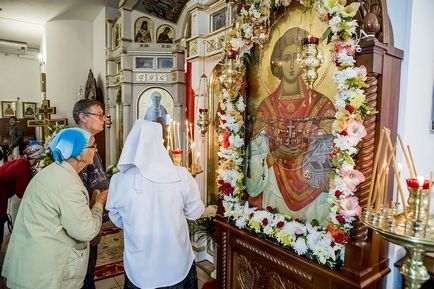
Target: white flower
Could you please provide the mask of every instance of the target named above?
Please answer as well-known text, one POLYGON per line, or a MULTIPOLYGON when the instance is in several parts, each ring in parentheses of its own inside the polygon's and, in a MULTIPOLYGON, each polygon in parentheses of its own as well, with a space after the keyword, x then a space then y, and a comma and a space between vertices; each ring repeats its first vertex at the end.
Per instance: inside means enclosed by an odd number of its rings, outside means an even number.
POLYGON ((245 45, 245 43, 243 39, 242 38, 234 37, 229 41, 231 46, 233 50, 237 51, 238 50, 245 45))
POLYGON ((298 255, 303 255, 308 252, 308 247, 307 247, 305 239, 301 237, 298 237, 294 245, 294 249, 298 255))
POLYGON ((341 29, 340 24, 342 20, 340 16, 339 15, 335 15, 329 22, 329 26, 332 32, 335 33, 340 31, 341 29))
POLYGON ((253 25, 245 23, 242 26, 243 31, 245 39, 246 38, 252 38, 253 34, 253 25))
POLYGON ((242 138, 238 135, 231 135, 229 138, 229 140, 230 144, 237 148, 240 148, 244 146, 244 139, 242 138))
POLYGON ((203 214, 202 213, 202 217, 207 218, 212 218, 216 216, 217 208, 218 207, 214 205, 210 205, 206 207, 203 214))
POLYGON ((352 65, 356 62, 353 56, 352 55, 348 55, 346 50, 344 49, 342 49, 337 55, 338 62, 342 65, 352 65))
POLYGON ((269 236, 273 236, 274 234, 274 230, 272 226, 268 225, 264 227, 263 230, 264 233, 269 236))
POLYGON ((244 217, 241 217, 237 219, 235 223, 236 226, 241 229, 245 228, 248 219, 244 217))
POLYGON ((241 96, 237 101, 236 106, 239 112, 244 112, 244 111, 246 107, 245 102, 244 104, 244 100, 241 96))
POLYGON ((298 222, 294 221, 291 221, 287 223, 288 228, 288 232, 298 235, 305 235, 306 233, 306 227, 302 224, 298 222))

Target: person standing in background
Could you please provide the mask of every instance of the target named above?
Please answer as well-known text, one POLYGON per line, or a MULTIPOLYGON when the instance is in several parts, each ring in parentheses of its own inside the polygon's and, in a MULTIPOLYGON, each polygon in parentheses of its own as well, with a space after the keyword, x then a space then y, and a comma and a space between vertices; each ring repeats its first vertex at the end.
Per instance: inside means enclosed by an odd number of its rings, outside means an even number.
MULTIPOLYGON (((105 120, 104 112, 100 102, 92 99, 83 99, 76 102, 73 109, 73 117, 78 127, 88 132, 93 136, 104 130, 105 120)), ((98 190, 102 192, 107 191, 109 186, 109 181, 106 176, 105 171, 102 165, 102 160, 97 151, 94 155, 93 163, 85 167, 84 169, 80 171, 79 175, 89 194, 90 201, 92 200, 92 196, 95 190, 98 190)), ((90 243, 90 250, 88 268, 82 289, 95 289, 94 274, 97 259, 98 245, 101 239, 101 231, 90 243)))
POLYGON ((13 160, 18 159, 20 156, 20 148, 23 146, 24 142, 23 136, 23 132, 21 128, 18 123, 17 119, 15 116, 11 116, 9 120, 10 126, 10 130, 9 151, 11 155, 13 160))

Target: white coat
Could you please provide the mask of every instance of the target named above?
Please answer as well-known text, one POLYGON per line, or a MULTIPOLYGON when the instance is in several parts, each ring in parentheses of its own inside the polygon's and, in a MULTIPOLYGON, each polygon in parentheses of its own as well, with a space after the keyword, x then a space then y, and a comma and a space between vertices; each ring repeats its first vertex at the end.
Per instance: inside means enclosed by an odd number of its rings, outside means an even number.
POLYGON ((125 247, 124 252, 124 267, 129 280, 138 287, 143 289, 170 286, 178 283, 186 277, 193 263, 194 256, 189 237, 187 219, 198 219, 202 214, 204 209, 197 183, 185 168, 174 166, 162 144, 162 138, 161 125, 143 120, 137 120, 126 141, 118 165, 120 172, 114 175, 111 180, 106 208, 113 223, 124 230, 125 247))

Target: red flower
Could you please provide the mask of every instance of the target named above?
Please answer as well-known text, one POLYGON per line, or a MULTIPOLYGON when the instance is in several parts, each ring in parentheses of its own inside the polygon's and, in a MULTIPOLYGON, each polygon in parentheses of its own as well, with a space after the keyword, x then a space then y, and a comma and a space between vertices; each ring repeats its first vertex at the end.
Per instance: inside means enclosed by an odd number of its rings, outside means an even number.
POLYGON ((268 212, 272 212, 273 208, 271 206, 267 206, 266 209, 268 212))
POLYGON ((338 215, 337 217, 336 215, 336 218, 339 222, 343 224, 344 223, 346 222, 343 216, 338 215))
POLYGON ((253 212, 249 214, 249 217, 250 219, 253 218, 254 214, 253 212))
POLYGON ((221 187, 221 191, 223 194, 228 196, 233 194, 234 190, 234 189, 230 183, 227 183, 225 181, 221 187))
POLYGON ((276 226, 279 228, 282 228, 284 226, 284 222, 282 221, 278 221, 280 222, 277 222, 276 226))
POLYGON ((269 219, 265 218, 262 220, 262 223, 265 227, 268 223, 268 220, 269 219))
POLYGON ((242 196, 241 195, 241 199, 244 201, 247 201, 249 198, 249 196, 247 192, 244 192, 242 196))
POLYGON ((229 138, 230 136, 230 132, 227 130, 225 130, 221 132, 221 134, 223 138, 223 140, 221 142, 221 146, 226 149, 230 146, 229 138))
POLYGON ((224 181, 222 179, 218 179, 217 182, 219 185, 223 185, 224 181))
POLYGON ((331 20, 333 17, 333 15, 329 13, 327 15, 328 20, 331 20))
POLYGON ((355 109, 354 108, 354 107, 348 104, 348 105, 345 106, 345 108, 349 113, 353 113, 355 109))
POLYGON ((342 192, 340 190, 336 190, 335 193, 335 195, 338 199, 342 194, 342 192))
POLYGON ((301 219, 297 218, 295 218, 294 221, 301 223, 302 222, 301 219))
POLYGON ((342 130, 344 131, 340 132, 340 135, 345 136, 349 135, 348 134, 346 130, 342 130))
MULTIPOLYGON (((332 225, 328 225, 326 229, 326 230, 330 232, 333 238, 336 243, 345 244, 349 242, 349 237, 345 232, 338 228, 336 228, 332 225)), ((335 244, 332 242, 331 246, 334 247, 335 244)))

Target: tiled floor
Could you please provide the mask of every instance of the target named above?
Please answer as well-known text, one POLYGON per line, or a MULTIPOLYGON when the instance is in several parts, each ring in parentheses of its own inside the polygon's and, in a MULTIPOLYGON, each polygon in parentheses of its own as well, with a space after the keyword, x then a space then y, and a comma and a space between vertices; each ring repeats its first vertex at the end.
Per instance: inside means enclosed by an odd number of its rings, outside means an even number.
MULTIPOLYGON (((124 275, 121 275, 117 276, 101 280, 96 282, 96 289, 123 289, 124 281, 124 275)), ((209 281, 213 279, 209 276, 209 273, 201 269, 201 267, 210 267, 209 264, 205 264, 205 266, 197 266, 198 284, 198 288, 201 289, 204 283, 208 282, 209 281)))

